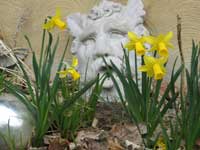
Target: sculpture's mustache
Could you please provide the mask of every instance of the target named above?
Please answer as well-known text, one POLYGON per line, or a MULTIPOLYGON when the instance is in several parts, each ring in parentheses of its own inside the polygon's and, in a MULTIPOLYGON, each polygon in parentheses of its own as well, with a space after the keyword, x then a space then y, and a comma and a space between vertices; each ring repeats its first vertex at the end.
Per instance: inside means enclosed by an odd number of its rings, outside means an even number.
POLYGON ((117 68, 121 70, 122 68, 122 60, 118 58, 111 56, 107 56, 109 57, 103 57, 105 58, 100 57, 94 61, 93 65, 96 70, 97 73, 101 73, 105 72, 108 68, 112 70, 113 66, 112 68, 112 64, 116 65, 117 68))

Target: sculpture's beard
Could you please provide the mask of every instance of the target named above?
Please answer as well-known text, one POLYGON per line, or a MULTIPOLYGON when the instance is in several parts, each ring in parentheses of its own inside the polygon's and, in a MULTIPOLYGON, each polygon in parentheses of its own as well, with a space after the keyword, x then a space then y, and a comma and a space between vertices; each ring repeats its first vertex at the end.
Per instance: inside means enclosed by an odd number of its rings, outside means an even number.
POLYGON ((100 97, 100 99, 107 101, 113 101, 111 102, 118 101, 119 101, 119 97, 118 92, 116 86, 118 86, 119 87, 121 92, 123 91, 122 88, 121 82, 120 81, 118 77, 114 74, 113 73, 114 78, 116 82, 116 83, 113 82, 111 78, 107 78, 104 82, 102 87, 102 91, 100 97), (116 84, 118 85, 115 85, 116 84))
POLYGON ((102 87, 102 91, 100 95, 100 99, 108 101, 119 101, 118 94, 116 88, 116 86, 111 77, 108 77, 109 74, 107 72, 109 67, 109 71, 111 71, 113 76, 115 79, 118 86, 122 89, 121 83, 120 83, 119 79, 113 71, 113 69, 112 64, 113 64, 120 70, 124 69, 123 68, 123 62, 121 58, 114 57, 112 56, 107 56, 109 57, 104 57, 104 61, 102 57, 99 57, 93 60, 89 60, 87 64, 88 64, 86 68, 81 68, 81 65, 80 67, 80 71, 83 76, 81 77, 81 81, 83 82, 87 82, 91 80, 96 78, 98 74, 101 79, 102 80, 99 80, 103 82, 102 87), (105 75, 107 77, 104 79, 105 75), (83 73, 84 72, 86 73, 83 73))

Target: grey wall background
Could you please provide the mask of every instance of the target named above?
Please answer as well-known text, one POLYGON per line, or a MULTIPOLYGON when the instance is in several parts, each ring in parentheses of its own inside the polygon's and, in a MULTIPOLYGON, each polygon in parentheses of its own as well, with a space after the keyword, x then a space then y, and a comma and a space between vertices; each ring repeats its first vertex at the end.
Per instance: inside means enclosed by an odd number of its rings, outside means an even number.
MULTIPOLYGON (((76 12, 86 12, 101 0, 0 0, 0 39, 3 39, 4 42, 12 48, 17 47, 28 47, 28 46, 24 38, 24 34, 28 35, 32 43, 32 45, 38 56, 40 47, 42 30, 42 24, 46 16, 55 14, 55 7, 61 7, 62 16, 64 17, 71 13, 76 12)), ((196 41, 200 41, 200 0, 144 0, 145 8, 146 12, 145 23, 153 35, 157 35, 159 33, 167 33, 169 30, 174 32, 173 44, 175 45, 175 49, 172 53, 171 59, 174 60, 175 56, 179 55, 178 51, 176 33, 176 29, 177 21, 176 17, 178 13, 182 19, 182 41, 185 60, 188 65, 190 61, 191 43, 193 38, 196 41)), ((60 57, 63 48, 68 35, 66 32, 61 32, 61 44, 59 48, 59 51, 56 56, 58 58, 60 57)), ((26 62, 30 67, 30 54, 26 60, 26 62)), ((114 0, 125 4, 127 0, 114 0)), ((56 34, 61 31, 56 30, 52 32, 56 34)), ((69 58, 71 57, 69 51, 66 57, 69 58)), ((171 68, 171 61, 170 61, 168 67, 171 68)), ((59 59, 55 60, 59 61, 59 59)))

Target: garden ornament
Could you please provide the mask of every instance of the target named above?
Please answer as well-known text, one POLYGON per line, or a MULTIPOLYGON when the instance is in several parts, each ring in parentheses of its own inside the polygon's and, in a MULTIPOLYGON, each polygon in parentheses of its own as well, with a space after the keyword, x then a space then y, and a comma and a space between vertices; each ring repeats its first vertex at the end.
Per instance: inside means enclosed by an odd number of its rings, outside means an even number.
MULTIPOLYGON (((31 115, 24 105, 15 97, 9 94, 4 94, 0 96, 0 115, 1 113, 0 122, 0 148, 6 149, 6 145, 4 139, 3 141, 4 138, 8 140, 14 140, 16 145, 16 147, 24 146, 25 147, 28 143, 32 136, 32 133, 34 121, 31 115)), ((12 142, 10 141, 5 141, 8 142, 12 142)))
MULTIPOLYGON (((97 74, 103 75, 106 70, 105 64, 102 57, 104 57, 109 66, 111 61, 120 69, 124 69, 123 56, 123 50, 122 46, 128 41, 127 32, 130 31, 134 32, 140 36, 143 35, 148 35, 148 31, 143 24, 143 19, 145 12, 143 9, 143 2, 140 0, 129 0, 126 6, 121 4, 106 0, 102 0, 99 5, 94 7, 88 14, 82 14, 78 13, 72 14, 67 17, 67 21, 69 29, 74 38, 71 49, 72 53, 77 56, 79 63, 78 69, 81 75, 81 82, 89 81, 97 76, 97 74)), ((105 99, 107 99, 110 101, 117 99, 117 93, 114 84, 110 78, 107 78, 104 82, 101 96, 105 99)), ((130 59, 132 68, 134 69, 134 54, 133 50, 130 54, 130 59)), ((140 63, 140 57, 138 57, 138 63, 140 63)), ((118 82, 120 87, 120 82, 118 82)))

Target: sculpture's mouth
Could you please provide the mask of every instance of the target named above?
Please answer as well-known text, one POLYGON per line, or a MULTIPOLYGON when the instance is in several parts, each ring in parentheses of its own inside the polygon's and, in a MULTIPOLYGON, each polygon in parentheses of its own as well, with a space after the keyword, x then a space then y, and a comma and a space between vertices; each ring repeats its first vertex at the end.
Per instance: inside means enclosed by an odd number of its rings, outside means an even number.
POLYGON ((112 71, 113 69, 114 68, 110 65, 105 66, 106 65, 102 66, 99 68, 99 70, 100 74, 101 72, 112 71))
MULTIPOLYGON (((119 58, 111 56, 105 58, 105 61, 101 58, 95 60, 94 65, 93 65, 96 71, 95 72, 101 76, 105 75, 109 75, 110 74, 105 74, 109 71, 111 71, 112 74, 114 71, 112 65, 113 64, 118 68, 121 70, 122 68, 122 62, 119 58), (106 60, 106 64, 105 62, 106 60)), ((112 77, 108 77, 104 80, 103 85, 103 90, 110 91, 112 91, 114 88, 114 84, 111 78, 112 77)))

